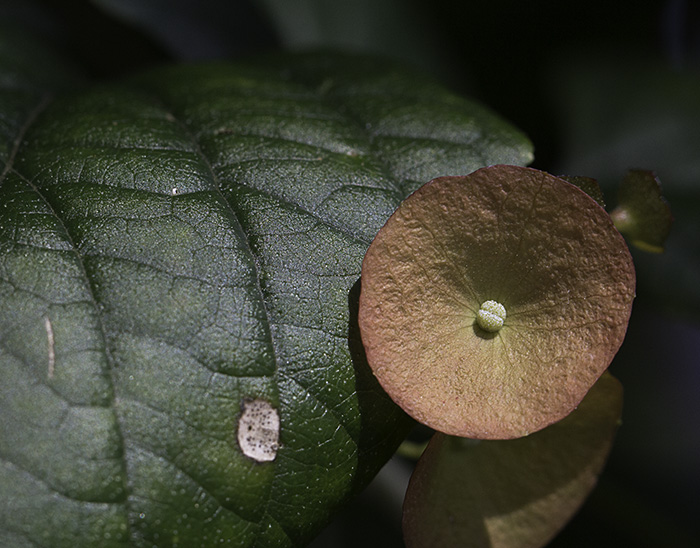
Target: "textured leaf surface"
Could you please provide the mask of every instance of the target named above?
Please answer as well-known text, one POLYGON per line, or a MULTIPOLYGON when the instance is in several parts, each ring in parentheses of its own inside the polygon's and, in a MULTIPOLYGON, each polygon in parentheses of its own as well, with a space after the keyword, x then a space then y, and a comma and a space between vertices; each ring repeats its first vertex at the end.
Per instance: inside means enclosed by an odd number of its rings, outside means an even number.
POLYGON ((407 420, 380 389, 366 366, 356 328, 357 285, 362 257, 374 234, 409 191, 438 174, 469 172, 482 165, 499 162, 526 163, 532 158, 528 142, 485 110, 452 95, 421 77, 375 61, 312 55, 250 64, 194 66, 165 69, 56 99, 28 100, 25 110, 6 104, 6 163, 0 184, 0 445, 0 544, 15 546, 288 546, 306 542, 349 495, 367 483, 398 445, 407 420), (259 462, 243 453, 237 441, 238 421, 253 402, 267 413, 262 434, 275 459, 259 462), (275 422, 272 408, 279 416, 278 439, 267 435, 275 422))
POLYGON ((504 439, 525 436, 564 418, 576 407, 611 362, 624 339, 635 293, 635 271, 627 245, 607 214, 590 196, 567 182, 536 169, 497 165, 480 169, 465 177, 440 177, 423 186, 402 203, 374 239, 363 261, 359 324, 370 367, 393 400, 418 421, 446 434, 482 439, 504 439))

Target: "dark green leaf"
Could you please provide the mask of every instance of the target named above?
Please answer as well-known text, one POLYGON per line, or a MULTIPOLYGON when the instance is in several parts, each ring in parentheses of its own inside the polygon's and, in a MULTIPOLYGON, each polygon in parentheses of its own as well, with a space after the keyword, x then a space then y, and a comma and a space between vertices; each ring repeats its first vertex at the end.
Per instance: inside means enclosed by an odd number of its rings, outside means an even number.
POLYGON ((0 539, 10 546, 292 546, 308 541, 346 499, 367 483, 400 443, 409 421, 380 389, 367 367, 355 325, 361 259, 374 234, 409 191, 437 175, 467 173, 487 163, 529 163, 532 149, 525 138, 488 112, 447 92, 425 78, 384 63, 359 58, 311 55, 233 64, 202 65, 165 69, 40 104, 43 110, 9 111, 19 120, 7 134, 9 152, 0 188, 0 496, 7 502, 0 511, 0 539), (243 453, 237 441, 239 421, 256 399, 260 410, 275 409, 280 418, 279 447, 273 431, 259 434, 274 460, 259 462, 243 453))

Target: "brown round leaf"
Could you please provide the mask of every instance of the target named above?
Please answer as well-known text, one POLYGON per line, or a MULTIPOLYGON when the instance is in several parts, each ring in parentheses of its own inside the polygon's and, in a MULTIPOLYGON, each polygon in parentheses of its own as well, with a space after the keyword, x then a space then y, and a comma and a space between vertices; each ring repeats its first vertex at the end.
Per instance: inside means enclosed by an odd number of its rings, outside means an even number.
POLYGON ((403 528, 407 548, 445 547, 476 548, 537 548, 545 545, 573 516, 594 486, 607 458, 620 419, 622 404, 622 387, 614 377, 606 373, 599 379, 578 408, 562 421, 530 436, 516 440, 476 441, 435 434, 416 467, 409 484, 404 505, 403 528))
POLYGON ((363 261, 359 323, 369 363, 386 392, 408 413, 417 420, 447 434, 484 439, 516 438, 541 429, 569 415, 608 366, 624 338, 634 296, 635 275, 630 253, 607 213, 583 191, 557 177, 529 168, 501 165, 484 168, 464 177, 444 177, 433 180, 408 197, 378 233, 363 261), (480 328, 476 320, 481 305, 490 299, 503 305, 507 314, 502 327, 493 333, 480 328))

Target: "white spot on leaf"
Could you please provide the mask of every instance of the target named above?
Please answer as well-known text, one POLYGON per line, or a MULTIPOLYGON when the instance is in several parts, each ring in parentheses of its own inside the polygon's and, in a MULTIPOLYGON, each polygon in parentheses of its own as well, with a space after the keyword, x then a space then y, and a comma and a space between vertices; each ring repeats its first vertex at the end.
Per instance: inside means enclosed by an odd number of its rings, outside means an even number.
POLYGON ((242 405, 242 412, 238 422, 238 432, 237 436, 239 445, 244 455, 258 462, 267 462, 275 460, 279 444, 279 437, 280 423, 278 411, 266 401, 261 399, 245 399, 242 405))

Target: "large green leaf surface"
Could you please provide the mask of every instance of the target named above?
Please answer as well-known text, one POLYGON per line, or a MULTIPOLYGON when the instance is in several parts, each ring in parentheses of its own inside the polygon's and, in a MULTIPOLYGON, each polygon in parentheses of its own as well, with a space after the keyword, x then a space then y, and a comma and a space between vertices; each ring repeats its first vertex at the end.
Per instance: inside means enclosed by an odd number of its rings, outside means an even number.
POLYGON ((375 60, 316 54, 251 61, 165 68, 123 80, 56 94, 66 83, 55 63, 56 78, 34 82, 38 61, 22 72, 20 57, 0 57, 3 176, 0 180, 0 500, 0 546, 291 546, 306 543, 349 496, 365 485, 394 451, 410 423, 379 388, 364 360, 355 320, 360 262, 375 233, 408 192, 437 175, 464 174, 489 163, 527 164, 532 157, 527 139, 484 109, 451 94, 424 77, 375 60), (262 400, 280 414, 279 446, 273 461, 260 462, 244 454, 237 440, 238 421, 250 400, 262 400))

